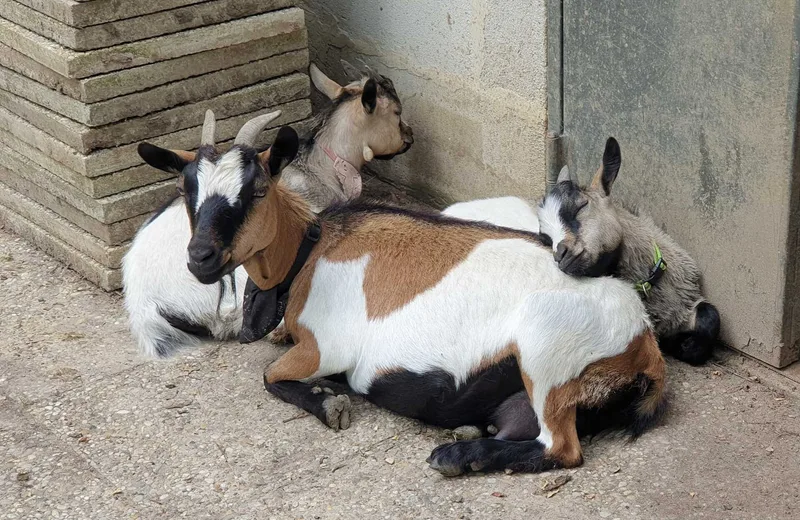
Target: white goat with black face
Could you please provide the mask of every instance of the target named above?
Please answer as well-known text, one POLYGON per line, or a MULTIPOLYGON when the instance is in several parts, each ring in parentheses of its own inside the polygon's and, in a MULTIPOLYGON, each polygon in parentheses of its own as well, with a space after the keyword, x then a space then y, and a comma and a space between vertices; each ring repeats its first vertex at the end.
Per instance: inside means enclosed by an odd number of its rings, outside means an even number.
MULTIPOLYGON (((144 354, 154 357, 165 357, 204 338, 228 339, 237 337, 242 326, 242 304, 247 275, 241 268, 229 273, 217 283, 204 286, 187 268, 187 247, 192 236, 191 221, 183 198, 177 198, 163 207, 139 230, 123 262, 123 279, 125 303, 132 332, 144 354)), ((301 144, 297 158, 291 165, 282 164, 281 181, 308 200, 315 212, 357 197, 361 194, 360 168, 372 158, 385 158, 405 152, 413 142, 412 130, 400 117, 402 107, 390 79, 371 72, 343 88, 312 65, 310 71, 314 86, 333 100, 332 107, 317 116, 317 123, 309 139, 301 144)), ((180 175, 184 167, 190 167, 195 154, 183 152, 184 163, 154 160, 150 145, 143 144, 139 152, 147 163, 180 175)), ((222 183, 212 187, 220 192, 216 203, 236 208, 241 187, 239 181, 222 183)), ((207 115, 199 154, 213 154, 214 115, 207 115)), ((226 168, 239 169, 251 158, 228 153, 224 159, 226 168)), ((236 175, 206 179, 198 170, 197 182, 214 183, 221 179, 236 179, 236 175)), ((265 125, 280 115, 278 111, 258 120, 265 125)), ((180 176, 178 189, 181 194, 186 193, 180 183, 185 176, 180 176)), ((235 142, 242 144, 243 138, 241 131, 235 142)))
POLYGON ((538 206, 536 214, 527 213, 531 209, 526 202, 512 197, 480 200, 455 204, 444 211, 445 215, 472 220, 479 220, 519 229, 536 229, 552 238, 554 258, 563 272, 576 276, 594 276, 611 275, 629 280, 640 292, 659 338, 659 344, 663 351, 690 364, 701 364, 710 358, 715 344, 719 341, 720 319, 717 309, 703 298, 701 287, 701 275, 697 265, 690 255, 648 217, 627 209, 611 197, 611 190, 621 165, 621 152, 616 140, 609 137, 603 157, 603 163, 588 187, 579 186, 566 167, 561 171, 557 184, 538 206))

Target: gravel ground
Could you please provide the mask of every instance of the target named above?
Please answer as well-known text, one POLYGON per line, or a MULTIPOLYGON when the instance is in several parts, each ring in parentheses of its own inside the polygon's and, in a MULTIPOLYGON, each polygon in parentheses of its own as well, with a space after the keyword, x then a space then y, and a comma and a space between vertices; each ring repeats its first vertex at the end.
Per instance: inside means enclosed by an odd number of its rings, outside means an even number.
POLYGON ((170 361, 154 362, 140 357, 128 332, 120 294, 103 292, 18 238, 0 230, 0 518, 69 518, 92 519, 151 518, 279 519, 300 518, 478 518, 583 518, 800 518, 800 404, 795 383, 728 352, 713 364, 699 369, 670 362, 669 371, 674 406, 662 425, 632 444, 610 436, 585 443, 585 463, 581 468, 538 475, 493 474, 447 479, 428 468, 425 459, 433 447, 448 440, 449 433, 389 414, 355 398, 352 428, 334 434, 315 419, 265 393, 261 381, 262 368, 282 352, 272 344, 211 344, 170 361))

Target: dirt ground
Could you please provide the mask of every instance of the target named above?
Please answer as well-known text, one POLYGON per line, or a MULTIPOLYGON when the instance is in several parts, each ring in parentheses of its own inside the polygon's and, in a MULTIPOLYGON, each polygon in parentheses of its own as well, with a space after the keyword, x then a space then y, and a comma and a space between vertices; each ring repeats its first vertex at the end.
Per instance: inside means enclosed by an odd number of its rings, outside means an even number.
POLYGON ((424 462, 431 449, 449 439, 446 432, 392 415, 356 398, 352 428, 337 433, 264 392, 261 381, 262 369, 282 351, 268 343, 210 345, 170 361, 156 362, 140 358, 128 332, 120 294, 105 293, 10 233, 0 229, 0 518, 150 519, 169 518, 261 519, 364 518, 465 519, 566 518, 800 518, 800 405, 796 384, 730 352, 703 369, 670 362, 673 408, 663 424, 634 443, 608 437, 585 443, 585 464, 578 469, 537 475, 493 474, 444 479, 424 462), (553 491, 542 488, 564 474, 572 479, 553 491))

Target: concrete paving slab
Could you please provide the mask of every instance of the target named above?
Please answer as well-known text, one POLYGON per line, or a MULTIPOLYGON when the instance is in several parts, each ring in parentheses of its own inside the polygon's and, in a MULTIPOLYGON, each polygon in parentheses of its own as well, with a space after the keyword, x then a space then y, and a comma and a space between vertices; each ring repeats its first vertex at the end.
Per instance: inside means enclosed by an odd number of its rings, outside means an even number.
POLYGON ((68 244, 105 267, 117 269, 121 267, 121 260, 128 248, 128 244, 110 246, 41 205, 0 183, 0 204, 11 210, 56 238, 68 244))
POLYGON ((56 213, 109 245, 119 245, 131 239, 142 225, 149 217, 149 213, 110 224, 105 224, 90 216, 81 210, 77 209, 64 199, 57 196, 4 167, 0 164, 0 182, 56 213))
POLYGON ((66 24, 77 27, 84 27, 121 19, 130 18, 150 13, 204 2, 205 0, 138 0, 134 2, 127 0, 95 0, 87 2, 80 0, 17 0, 22 4, 32 8, 48 16, 66 24))
MULTIPOLYGON (((100 198, 161 181, 173 177, 173 175, 153 168, 144 163, 112 173, 96 177, 87 177, 54 160, 42 151, 25 143, 7 132, 0 130, 0 142, 19 154, 25 157, 69 183, 93 198, 100 198)), ((284 106, 286 118, 281 124, 290 124, 302 135, 310 130, 310 120, 304 120, 295 122, 291 121, 296 106, 303 110, 299 113, 305 113, 309 110, 307 102, 293 102, 284 106)), ((221 132, 218 134, 224 138, 227 133, 231 138, 238 127, 247 119, 269 111, 261 110, 242 116, 237 116, 237 122, 228 122, 223 124, 231 129, 225 133, 221 132)), ((259 137, 259 144, 267 146, 274 137, 274 131, 268 131, 259 137)), ((228 139, 220 143, 221 147, 233 140, 228 139)), ((173 142, 165 136, 164 142, 173 142)), ((131 153, 135 154, 135 148, 131 148, 131 153)))
POLYGON ((26 240, 51 256, 67 265, 98 286, 109 291, 121 288, 121 269, 111 269, 101 265, 68 244, 60 240, 0 203, 0 223, 8 230, 22 237, 26 240))
MULTIPOLYGON (((84 155, 57 139, 30 124, 24 119, 0 107, 0 130, 7 132, 23 142, 33 147, 77 173, 90 177, 97 177, 120 171, 143 163, 136 152, 138 142, 116 147, 112 149, 98 150, 88 155, 84 155)), ((281 109, 282 115, 272 123, 274 127, 295 122, 309 116, 311 112, 310 100, 304 99, 268 108, 262 108, 233 117, 218 120, 217 127, 218 141, 233 139, 244 122, 255 115, 281 109)), ((154 144, 175 148, 192 149, 196 147, 202 127, 202 111, 192 116, 195 126, 180 131, 146 139, 154 144)), ((29 114, 35 117, 44 113, 53 113, 33 108, 29 114)), ((29 102, 18 98, 20 107, 30 106, 29 102)), ((57 120, 53 125, 65 119, 53 114, 52 117, 57 120)))
POLYGON ((85 103, 92 103, 152 88, 156 86, 259 60, 277 54, 303 49, 307 47, 307 32, 304 30, 292 32, 252 41, 222 49, 216 49, 177 58, 82 79, 68 78, 7 46, 0 43, 0 65, 15 71, 42 84, 51 89, 85 103))
POLYGON ((0 142, 24 157, 25 157, 74 186, 84 193, 93 198, 99 198, 171 178, 173 175, 148 166, 144 164, 109 174, 93 178, 87 177, 54 160, 42 151, 23 142, 7 132, 0 130, 0 142))
POLYGON ((82 52, 68 49, 6 20, 0 19, 0 41, 65 76, 73 78, 82 78, 117 70, 129 68, 209 50, 224 48, 267 37, 294 32, 304 27, 303 10, 296 8, 290 8, 229 22, 102 49, 82 52))
POLYGON ((0 143, 0 161, 11 174, 21 177, 36 185, 104 224, 109 224, 154 211, 176 193, 175 183, 171 180, 166 180, 110 196, 97 199, 88 196, 70 184, 26 158, 18 154, 4 145, 0 143))
MULTIPOLYGON (((0 66, 0 89, 90 127, 106 125, 126 119, 142 116, 180 105, 212 98, 227 92, 296 72, 304 72, 308 66, 308 50, 298 50, 199 76, 166 84, 144 91, 90 104, 83 103, 70 96, 62 94, 10 69, 0 66)), ((5 106, 15 102, 7 99, 0 102, 5 106)))
MULTIPOLYGON (((87 160, 86 155, 95 150, 111 148, 170 133, 193 126, 193 122, 208 109, 212 109, 221 119, 257 110, 264 107, 271 107, 299 99, 309 98, 310 84, 307 74, 294 73, 289 75, 221 94, 215 97, 181 105, 144 116, 125 120, 100 127, 88 127, 6 91, 0 91, 0 106, 66 145, 75 153, 87 160)), ((70 156, 67 160, 74 161, 70 156)))
POLYGON ((4 18, 70 49, 81 51, 93 50, 178 32, 199 27, 212 25, 288 7, 293 4, 292 0, 213 0, 178 8, 80 28, 73 27, 41 13, 14 0, 0 0, 0 10, 4 18))

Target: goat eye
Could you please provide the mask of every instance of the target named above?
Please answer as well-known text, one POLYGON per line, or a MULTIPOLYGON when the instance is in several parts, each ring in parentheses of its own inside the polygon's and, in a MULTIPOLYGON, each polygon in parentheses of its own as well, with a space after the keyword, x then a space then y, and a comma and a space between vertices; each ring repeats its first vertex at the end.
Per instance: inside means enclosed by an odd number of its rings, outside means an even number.
POLYGON ((252 197, 255 198, 261 198, 265 197, 267 193, 267 188, 265 187, 261 187, 263 188, 258 188, 254 190, 252 197))
POLYGON ((588 201, 584 200, 584 201, 579 202, 577 207, 576 210, 576 214, 579 212, 588 205, 588 201))

